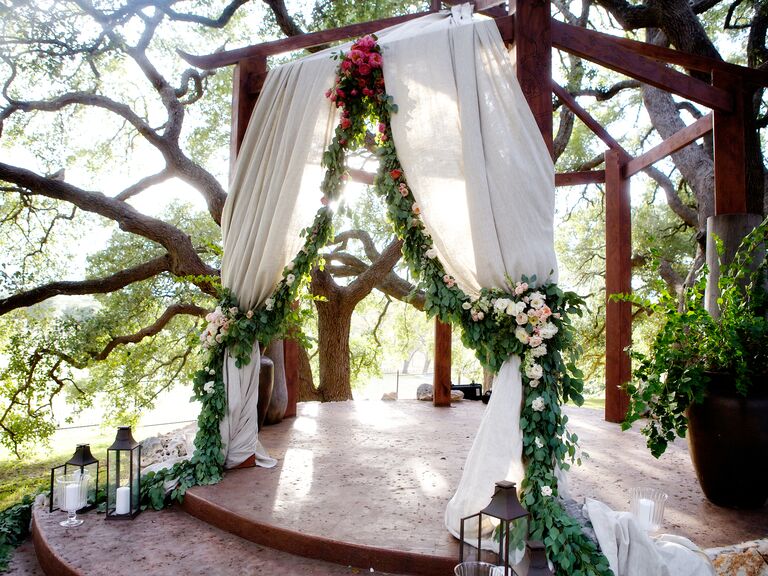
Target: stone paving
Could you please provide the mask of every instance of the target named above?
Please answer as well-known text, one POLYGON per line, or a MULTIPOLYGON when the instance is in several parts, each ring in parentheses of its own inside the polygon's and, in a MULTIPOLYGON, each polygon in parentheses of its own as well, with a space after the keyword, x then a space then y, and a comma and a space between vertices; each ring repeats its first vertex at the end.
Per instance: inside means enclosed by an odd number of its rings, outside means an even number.
MULTIPOLYGON (((402 545, 404 535, 413 547, 435 551, 451 542, 442 528, 442 511, 459 477, 461 466, 484 408, 481 403, 464 401, 450 409, 434 409, 424 403, 399 401, 300 405, 299 417, 266 429, 261 440, 281 462, 273 471, 245 470, 233 473, 220 486, 204 488, 214 494, 236 478, 247 494, 235 490, 229 497, 246 512, 258 509, 276 514, 280 523, 295 524, 304 532, 319 528, 325 536, 336 537, 334 530, 341 529, 340 537, 374 538, 378 544, 402 545), (349 509, 359 509, 363 523, 347 520, 349 509), (356 506, 356 491, 369 494, 370 502, 356 506), (331 482, 333 472, 344 481, 344 488, 331 482), (329 509, 329 497, 338 504, 336 509, 329 509), (384 500, 375 505, 376 494, 384 494, 384 500), (348 530, 344 527, 365 526, 365 530, 348 530), (261 493, 271 493, 265 506, 261 493), (384 529, 374 524, 381 515, 384 529), (387 507, 401 509, 400 515, 387 507)), ((591 454, 584 466, 569 473, 572 497, 594 496, 616 509, 628 509, 628 491, 635 485, 657 486, 670 494, 663 531, 683 535, 703 547, 722 576, 768 576, 768 506, 756 511, 732 511, 708 504, 697 485, 684 442, 677 442, 657 461, 646 450, 638 431, 620 432, 619 426, 603 422, 601 412, 567 407, 571 429, 579 435, 583 450, 591 454)), ((139 571, 100 570, 98 564, 116 553, 122 563, 138 556, 142 574, 205 574, 226 576, 237 574, 353 574, 361 570, 300 558, 259 546, 198 522, 177 509, 159 513, 143 513, 133 522, 107 525, 100 517, 89 518, 87 530, 60 535, 61 544, 72 554, 95 543, 94 562, 84 574, 119 576, 139 571)), ((13 558, 10 573, 16 576, 41 574, 26 543, 13 558)))

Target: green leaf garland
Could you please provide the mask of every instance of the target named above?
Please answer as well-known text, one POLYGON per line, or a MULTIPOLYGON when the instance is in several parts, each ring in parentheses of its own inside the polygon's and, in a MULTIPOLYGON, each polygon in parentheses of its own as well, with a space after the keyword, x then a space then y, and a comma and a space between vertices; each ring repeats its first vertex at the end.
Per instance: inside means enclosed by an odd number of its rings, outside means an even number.
POLYGON ((208 326, 200 337, 207 355, 205 366, 194 377, 194 398, 202 403, 193 459, 148 477, 143 489, 143 503, 158 508, 166 505, 164 482, 178 477, 179 481, 170 498, 180 501, 190 485, 215 483, 221 479, 224 458, 218 426, 227 408, 222 371, 224 352, 228 348, 239 367, 248 364, 254 342, 265 344, 284 333, 291 320, 298 321, 293 305, 313 266, 322 263, 318 251, 333 237, 330 204, 338 199, 347 177, 346 153, 370 142, 369 128, 376 127, 374 139, 380 165, 374 187, 386 201, 389 218, 397 235, 404 240, 402 252, 426 296, 426 314, 462 327, 462 340, 486 367, 496 372, 510 355, 520 355, 524 397, 521 419, 526 476, 521 485, 521 501, 529 512, 529 538, 543 541, 559 575, 610 575, 608 561, 582 533, 579 524, 564 511, 557 498, 556 466, 566 470, 572 462, 578 462, 576 437, 566 430, 567 418, 559 408, 566 401, 582 404, 583 379, 572 358, 564 359, 563 352, 575 350, 570 314, 581 314, 582 299, 573 292, 563 292, 556 284, 539 282, 535 276, 514 281, 507 277, 507 290, 485 289, 472 297, 462 291, 437 258, 431 237, 424 230, 420 209, 411 192, 393 142, 389 118, 398 108, 385 90, 381 51, 373 34, 357 40, 348 52, 333 55, 340 62, 334 85, 326 94, 342 112, 332 141, 322 156, 326 172, 321 188, 324 195, 312 226, 302 232, 306 239, 302 250, 283 272, 282 279, 272 296, 256 309, 243 311, 233 294, 223 290, 220 306, 207 317, 208 326))

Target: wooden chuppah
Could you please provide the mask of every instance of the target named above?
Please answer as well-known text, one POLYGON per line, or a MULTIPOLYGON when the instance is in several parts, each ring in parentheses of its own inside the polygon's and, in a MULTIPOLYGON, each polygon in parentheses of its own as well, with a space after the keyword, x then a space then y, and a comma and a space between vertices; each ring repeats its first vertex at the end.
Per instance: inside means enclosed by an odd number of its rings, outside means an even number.
MULTIPOLYGON (((549 0, 519 0, 511 2, 509 13, 492 0, 478 0, 475 9, 493 16, 505 41, 514 45, 518 79, 547 145, 552 151, 552 93, 606 144, 605 170, 555 174, 556 186, 567 186, 604 183, 606 199, 606 295, 631 292, 631 208, 629 184, 631 176, 708 133, 713 131, 715 178, 715 216, 747 213, 747 170, 746 147, 748 132, 746 111, 749 99, 757 86, 768 86, 768 74, 716 60, 580 28, 552 19, 549 0), (551 54, 554 47, 710 108, 713 112, 634 159, 567 91, 553 82, 551 72, 551 54), (676 71, 669 64, 708 74, 712 80, 708 83, 676 71)), ((343 27, 274 41, 205 56, 181 55, 191 64, 206 70, 235 64, 232 119, 231 158, 236 158, 247 124, 265 78, 269 56, 359 36, 439 10, 441 2, 433 0, 429 11, 343 27)), ((631 367, 626 348, 631 342, 631 308, 627 302, 614 302, 609 299, 606 305, 606 420, 617 422, 623 420, 629 402, 621 387, 630 379, 631 367)), ((437 322, 436 326, 435 361, 435 405, 449 405, 450 383, 450 327, 437 322)), ((287 415, 295 412, 295 392, 298 387, 298 361, 295 343, 285 342, 286 379, 294 394, 287 415)), ((373 174, 354 170, 351 178, 366 183, 372 182, 373 174)))

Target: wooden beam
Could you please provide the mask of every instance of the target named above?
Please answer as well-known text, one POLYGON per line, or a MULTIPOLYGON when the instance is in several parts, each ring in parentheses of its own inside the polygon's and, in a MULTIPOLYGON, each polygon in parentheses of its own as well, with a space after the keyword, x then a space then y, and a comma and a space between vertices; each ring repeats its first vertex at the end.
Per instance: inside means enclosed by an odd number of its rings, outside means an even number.
POLYGON ((451 353, 452 331, 451 324, 442 322, 435 317, 434 367, 433 384, 433 398, 434 406, 439 407, 451 406, 451 353))
POLYGON ((577 172, 555 173, 555 184, 557 187, 568 186, 573 186, 603 183, 605 182, 605 170, 595 170, 593 171, 583 171, 577 172))
POLYGON ((615 37, 605 34, 553 21, 552 26, 552 40, 553 46, 666 91, 685 97, 713 109, 729 111, 733 108, 733 100, 728 91, 722 87, 712 86, 695 78, 686 75, 626 48, 622 44, 615 42, 615 37))
POLYGON ((255 57, 240 61, 235 68, 233 76, 232 111, 230 141, 230 179, 234 173, 234 166, 253 110, 267 74, 267 63, 265 57, 255 57))
POLYGON ((194 55, 181 51, 177 51, 182 58, 190 64, 198 68, 209 70, 234 64, 243 59, 254 57, 265 57, 296 50, 305 49, 380 31, 385 28, 429 14, 430 12, 417 13, 354 24, 334 29, 319 31, 262 43, 233 50, 206 55, 194 55))
POLYGON ((549 87, 552 76, 551 53, 552 49, 551 32, 551 0, 525 0, 517 3, 514 24, 516 70, 519 83, 551 155, 553 154, 552 115, 551 91, 549 87))
MULTIPOLYGON (((713 70, 721 70, 740 75, 746 80, 751 83, 764 86, 768 85, 768 72, 734 64, 725 61, 688 53, 627 38, 604 34, 614 44, 640 55, 657 61, 679 66, 689 70, 695 70, 711 74, 713 70)), ((587 35, 591 33, 602 34, 588 29, 578 28, 585 31, 587 35)), ((555 26, 572 26, 567 24, 558 22, 555 26)))
POLYGON ((299 362, 298 345, 298 341, 285 338, 283 341, 285 376, 288 399, 284 418, 295 417, 297 413, 297 407, 299 384, 299 362))
POLYGON ((626 164, 624 177, 628 178, 640 171, 650 166, 659 160, 683 148, 712 130, 713 122, 712 112, 688 126, 680 130, 659 144, 638 157, 632 159, 626 164))
POLYGON ((606 129, 585 110, 568 91, 552 79, 552 90, 565 105, 597 136, 612 150, 616 150, 628 158, 629 156, 628 152, 608 133, 606 129))
POLYGON ((729 113, 715 109, 713 123, 715 198, 715 215, 747 212, 747 174, 746 151, 746 112, 748 105, 744 84, 739 77, 725 71, 715 70, 712 76, 713 85, 724 88, 728 87, 735 95, 735 107, 729 113))
POLYGON ((610 299, 611 294, 631 292, 631 207, 629 181, 622 176, 624 157, 617 150, 607 150, 605 154, 606 176, 605 196, 606 226, 605 234, 606 238, 606 364, 605 369, 606 385, 605 420, 612 422, 621 422, 625 417, 630 402, 623 386, 631 379, 631 363, 629 355, 625 350, 631 343, 631 305, 627 302, 615 302, 610 299))

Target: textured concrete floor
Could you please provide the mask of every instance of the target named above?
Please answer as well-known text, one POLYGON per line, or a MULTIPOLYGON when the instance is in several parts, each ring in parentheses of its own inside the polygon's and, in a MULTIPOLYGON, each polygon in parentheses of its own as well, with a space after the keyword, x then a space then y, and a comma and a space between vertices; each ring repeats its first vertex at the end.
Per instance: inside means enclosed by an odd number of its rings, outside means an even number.
MULTIPOLYGON (((251 469, 232 473, 219 485, 194 489, 206 497, 245 516, 273 522, 282 527, 368 545, 384 545, 397 549, 446 556, 455 554, 456 544, 443 528, 443 512, 459 480, 464 460, 485 407, 482 403, 465 401, 450 408, 434 409, 429 403, 416 401, 378 402, 358 402, 300 405, 298 418, 264 429, 262 441, 280 463, 272 470, 251 469)), ((567 407, 571 429, 580 436, 582 449, 590 455, 583 466, 569 473, 570 494, 574 497, 592 496, 619 510, 628 510, 629 491, 635 486, 659 487, 669 494, 663 531, 687 536, 703 548, 726 545, 768 536, 768 506, 756 511, 735 511, 717 507, 706 501, 698 485, 684 442, 676 442, 659 461, 646 450, 644 438, 636 431, 621 432, 619 425, 604 422, 600 411, 567 407)))
MULTIPOLYGON (((485 407, 481 403, 465 401, 451 408, 435 409, 428 403, 415 401, 300 404, 298 417, 264 430, 261 440, 280 462, 276 468, 233 471, 217 486, 195 488, 200 494, 243 515, 271 521, 284 528, 352 542, 438 555, 455 555, 456 544, 443 527, 443 510, 459 479, 462 465, 485 407)), ((294 557, 247 542, 204 524, 177 510, 159 513, 145 512, 131 523, 105 523, 102 516, 86 515, 86 525, 71 531, 56 526, 60 514, 36 513, 53 545, 65 558, 82 563, 88 575, 157 574, 202 574, 227 576, 231 574, 358 574, 354 569, 294 557), (109 554, 121 560, 109 567, 102 562, 109 554), (83 550, 89 550, 90 560, 81 558, 83 550)), ((676 443, 659 461, 649 456, 643 438, 637 431, 621 432, 619 426, 603 422, 601 412, 567 407, 571 429, 579 435, 583 450, 592 456, 570 474, 570 490, 574 497, 593 496, 618 509, 628 509, 628 491, 635 485, 660 487, 669 494, 664 531, 689 537, 703 548, 768 537, 768 507, 748 512, 723 509, 707 503, 698 487, 684 441, 676 443)), ((11 571, 12 575, 36 575, 34 563, 24 564, 24 550, 11 571)))

